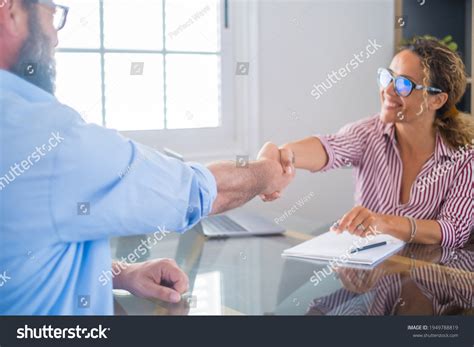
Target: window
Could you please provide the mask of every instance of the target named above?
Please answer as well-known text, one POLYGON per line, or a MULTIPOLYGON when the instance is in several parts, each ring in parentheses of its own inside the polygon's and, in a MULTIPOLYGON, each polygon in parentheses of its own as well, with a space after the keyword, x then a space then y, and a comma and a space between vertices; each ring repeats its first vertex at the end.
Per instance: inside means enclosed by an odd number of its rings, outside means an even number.
POLYGON ((60 31, 57 58, 57 97, 63 102, 75 108, 86 121, 125 131, 147 131, 212 128, 223 136, 232 123, 230 119, 224 119, 222 114, 223 86, 222 66, 223 55, 221 50, 223 1, 217 0, 64 0, 60 3, 70 7, 68 21, 64 29, 60 31))

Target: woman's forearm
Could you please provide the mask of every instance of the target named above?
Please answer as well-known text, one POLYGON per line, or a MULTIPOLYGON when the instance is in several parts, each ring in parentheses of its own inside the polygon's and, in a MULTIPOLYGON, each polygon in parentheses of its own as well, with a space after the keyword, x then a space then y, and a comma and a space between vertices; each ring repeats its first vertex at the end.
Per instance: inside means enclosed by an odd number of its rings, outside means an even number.
POLYGON ((308 170, 312 172, 315 172, 320 170, 326 165, 328 160, 328 156, 320 140, 316 137, 309 137, 302 140, 285 144, 282 147, 286 148, 292 151, 294 156, 295 161, 294 164, 295 168, 308 170))
MULTIPOLYGON (((411 226, 409 221, 406 217, 389 215, 382 215, 382 225, 379 226, 380 230, 395 237, 404 241, 408 241, 411 236, 411 226)), ((434 220, 415 220, 417 228, 416 235, 412 242, 414 243, 427 244, 440 244, 442 239, 441 232, 441 228, 438 222, 434 220)))

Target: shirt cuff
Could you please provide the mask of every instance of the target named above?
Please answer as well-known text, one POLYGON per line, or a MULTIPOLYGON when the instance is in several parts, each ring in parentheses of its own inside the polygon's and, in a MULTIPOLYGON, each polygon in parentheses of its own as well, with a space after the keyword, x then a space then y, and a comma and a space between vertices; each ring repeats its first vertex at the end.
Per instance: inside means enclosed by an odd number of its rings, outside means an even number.
POLYGON ((450 247, 448 248, 456 247, 456 235, 454 227, 448 222, 444 220, 437 220, 437 221, 441 228, 441 246, 444 247, 450 247))
POLYGON ((203 200, 202 213, 202 217, 208 216, 212 209, 213 204, 217 196, 217 184, 214 176, 207 167, 201 164, 194 162, 190 162, 186 164, 193 169, 199 177, 200 185, 200 189, 204 191, 204 195, 208 198, 203 200))
POLYGON ((325 149, 328 156, 328 161, 326 165, 321 169, 320 168, 319 172, 324 172, 332 169, 334 165, 335 158, 335 154, 334 150, 327 137, 328 136, 324 136, 316 135, 314 137, 318 138, 322 144, 325 149))

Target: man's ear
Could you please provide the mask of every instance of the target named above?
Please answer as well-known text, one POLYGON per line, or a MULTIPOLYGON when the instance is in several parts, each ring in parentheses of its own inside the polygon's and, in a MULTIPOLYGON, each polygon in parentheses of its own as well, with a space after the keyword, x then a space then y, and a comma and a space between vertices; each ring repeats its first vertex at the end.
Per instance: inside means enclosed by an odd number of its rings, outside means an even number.
POLYGON ((447 102, 448 98, 448 94, 444 92, 433 95, 431 95, 429 103, 429 107, 430 109, 435 111, 441 108, 447 102))
POLYGON ((2 34, 7 34, 7 36, 20 37, 24 37, 28 30, 28 14, 24 7, 22 3, 23 0, 0 0, 0 30, 5 32, 2 34))

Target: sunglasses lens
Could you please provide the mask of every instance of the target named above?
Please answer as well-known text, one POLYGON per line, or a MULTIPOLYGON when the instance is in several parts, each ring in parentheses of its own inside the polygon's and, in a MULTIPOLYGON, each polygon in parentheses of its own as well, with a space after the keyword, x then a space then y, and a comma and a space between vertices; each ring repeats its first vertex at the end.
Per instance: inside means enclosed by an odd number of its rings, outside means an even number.
POLYGON ((395 90, 398 95, 404 97, 408 96, 411 93, 412 89, 412 83, 407 79, 402 77, 398 77, 395 81, 395 90))
POLYGON ((385 88, 389 85, 392 80, 392 77, 389 71, 385 69, 380 69, 378 73, 378 81, 379 85, 383 88, 385 88))

